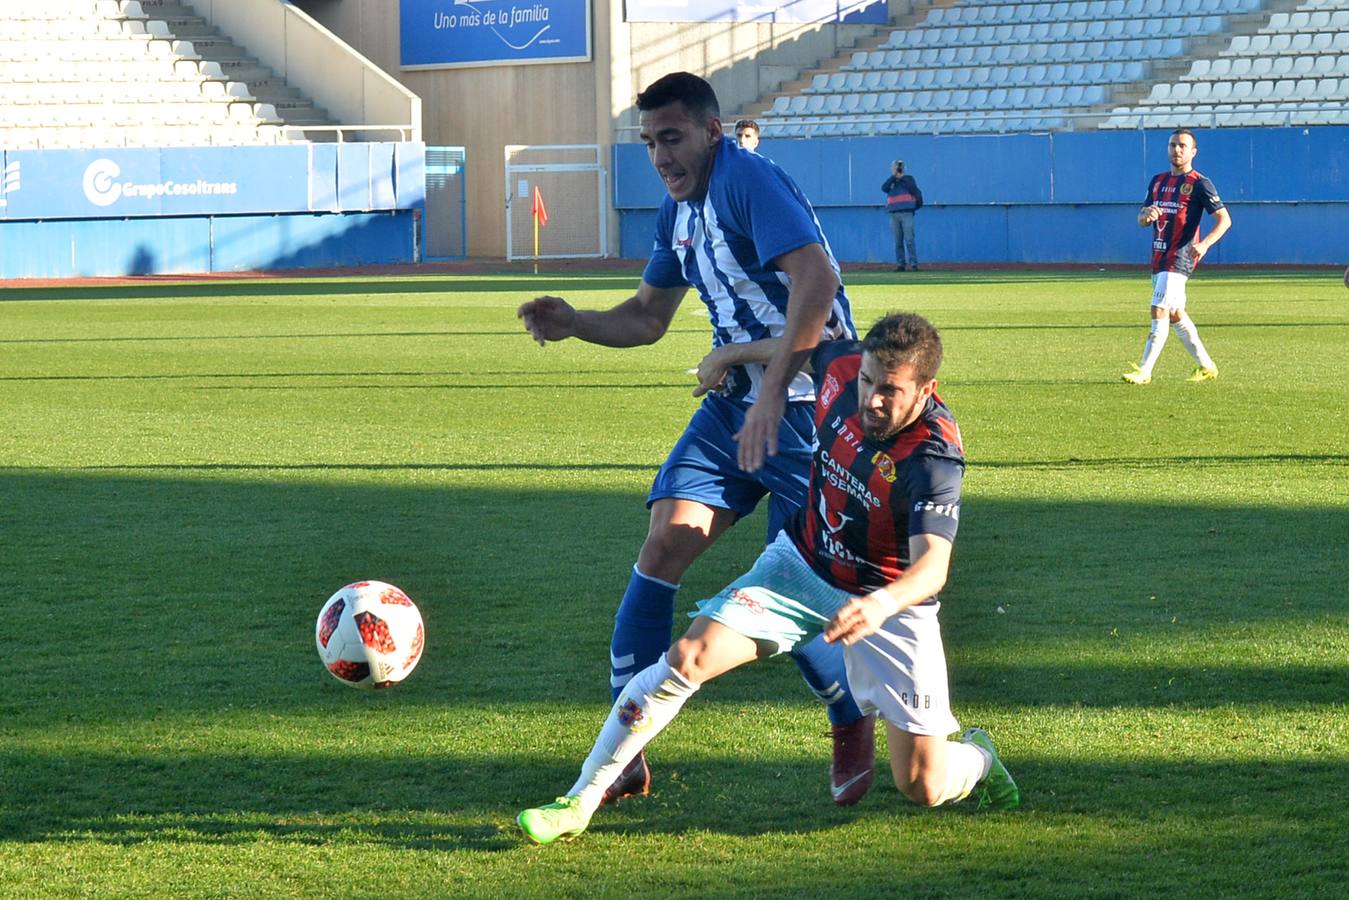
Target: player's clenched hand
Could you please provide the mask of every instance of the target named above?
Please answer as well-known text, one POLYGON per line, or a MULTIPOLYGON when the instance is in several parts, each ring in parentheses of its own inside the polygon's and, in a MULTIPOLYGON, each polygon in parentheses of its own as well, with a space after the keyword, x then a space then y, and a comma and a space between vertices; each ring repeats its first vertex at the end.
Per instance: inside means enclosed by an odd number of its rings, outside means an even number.
POLYGON ((576 310, 562 298, 550 296, 543 296, 523 304, 517 309, 517 317, 523 320, 524 326, 536 342, 543 346, 549 341, 559 341, 575 335, 576 310))
POLYGON ((699 384, 693 389, 692 395, 697 398, 711 391, 719 390, 723 385, 730 365, 726 360, 728 344, 710 351, 700 362, 694 372, 698 379, 699 384))
POLYGON ((766 457, 776 455, 778 431, 785 407, 785 398, 779 395, 769 396, 762 393, 746 413, 742 427, 734 436, 738 444, 738 463, 744 472, 755 472, 761 468, 766 457))
POLYGON ((887 618, 895 613, 895 604, 888 594, 877 592, 866 596, 854 597, 839 609, 824 631, 824 637, 827 642, 833 643, 841 640, 846 645, 850 645, 876 632, 887 618))

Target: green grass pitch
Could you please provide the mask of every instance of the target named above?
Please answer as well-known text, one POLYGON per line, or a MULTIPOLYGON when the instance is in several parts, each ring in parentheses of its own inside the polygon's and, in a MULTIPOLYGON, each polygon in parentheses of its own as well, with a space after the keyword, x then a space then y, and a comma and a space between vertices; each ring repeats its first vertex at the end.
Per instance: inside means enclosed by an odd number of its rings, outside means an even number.
MULTIPOLYGON (((860 328, 888 309, 917 309, 942 328, 948 353, 939 389, 962 423, 969 459, 962 527, 942 614, 957 717, 990 729, 1024 792, 1021 811, 916 810, 895 791, 887 768, 862 805, 840 810, 828 802, 826 719, 787 660, 770 660, 709 685, 652 747, 654 795, 599 814, 581 841, 544 848, 523 845, 512 817, 568 788, 608 708, 607 647, 613 613, 645 530, 644 491, 694 406, 686 373, 708 348, 707 320, 690 297, 662 343, 636 351, 530 343, 513 312, 525 298, 555 292, 584 307, 606 307, 630 295, 637 271, 623 273, 295 279, 5 290, 0 296, 0 586, 6 635, 0 670, 0 895, 17 897, 812 896, 1334 896, 1349 879, 1349 297, 1337 272, 1203 272, 1190 284, 1191 311, 1222 372, 1216 383, 1186 384, 1191 362, 1172 336, 1150 387, 1119 382, 1146 336, 1148 288, 1145 272, 856 273, 847 277, 860 328), (331 591, 361 577, 392 581, 417 598, 429 629, 425 658, 404 686, 370 695, 344 688, 322 670, 313 647, 314 617, 331 591)), ((740 524, 690 572, 679 598, 681 614, 750 564, 763 538, 762 513, 740 524)))

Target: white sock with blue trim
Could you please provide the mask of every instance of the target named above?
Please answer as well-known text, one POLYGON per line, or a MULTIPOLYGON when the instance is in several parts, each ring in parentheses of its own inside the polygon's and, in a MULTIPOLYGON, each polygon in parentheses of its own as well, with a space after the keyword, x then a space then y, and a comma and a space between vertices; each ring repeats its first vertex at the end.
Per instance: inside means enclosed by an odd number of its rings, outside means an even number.
POLYGON ((671 668, 664 655, 658 661, 633 677, 627 684, 612 708, 592 750, 582 766, 580 777, 568 792, 568 796, 579 796, 585 810, 592 813, 600 805, 604 792, 618 777, 626 766, 678 713, 686 701, 700 688, 699 684, 689 682, 671 668))

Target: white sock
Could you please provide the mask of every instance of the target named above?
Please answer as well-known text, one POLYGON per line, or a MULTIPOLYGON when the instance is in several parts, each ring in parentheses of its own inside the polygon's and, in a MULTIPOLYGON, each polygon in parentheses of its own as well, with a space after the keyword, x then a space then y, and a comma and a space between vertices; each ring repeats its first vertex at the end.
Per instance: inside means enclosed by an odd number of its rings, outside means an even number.
POLYGON ((971 743, 955 741, 948 741, 945 746, 945 783, 941 796, 936 805, 955 802, 965 798, 988 773, 992 760, 991 756, 981 748, 971 743))
POLYGON ((1186 349, 1201 367, 1208 369, 1216 369, 1215 365, 1198 334, 1195 324, 1188 314, 1182 313, 1181 318, 1171 326, 1186 349))
POLYGON ((632 677, 616 701, 589 755, 582 766, 580 777, 568 792, 568 796, 580 796, 584 810, 591 813, 600 806, 604 792, 650 741, 673 720, 687 699, 699 689, 700 685, 688 681, 672 669, 663 654, 658 661, 632 677))
POLYGON ((1145 376, 1150 377, 1153 369, 1159 357, 1167 338, 1167 330, 1166 319, 1153 319, 1148 337, 1145 342, 1142 359, 1139 365, 1140 372, 1145 376))

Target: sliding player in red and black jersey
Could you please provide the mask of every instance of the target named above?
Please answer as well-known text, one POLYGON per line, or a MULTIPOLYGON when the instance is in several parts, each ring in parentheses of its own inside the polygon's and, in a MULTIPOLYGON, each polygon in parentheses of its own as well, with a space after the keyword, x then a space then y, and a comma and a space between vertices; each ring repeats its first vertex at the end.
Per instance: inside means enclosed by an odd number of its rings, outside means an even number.
MULTIPOLYGON (((807 504, 745 574, 699 606, 687 631, 658 662, 638 673, 625 685, 571 789, 555 802, 522 811, 516 819, 526 837, 540 845, 585 832, 608 784, 673 718, 703 683, 745 663, 786 652, 822 633, 827 641, 841 643, 853 696, 866 715, 885 719, 895 785, 916 804, 934 806, 976 795, 980 804, 1008 810, 1019 805, 1019 791, 985 730, 971 727, 955 742, 946 737, 959 728, 950 708, 946 663, 937 616, 958 523, 963 456, 959 431, 949 411, 934 394, 942 353, 940 337, 931 324, 916 314, 892 314, 881 319, 862 340, 819 344, 812 356, 817 393, 815 412, 818 437, 807 504)), ((727 354, 755 353, 773 342, 765 341, 717 349, 698 369, 704 390, 719 384, 727 366, 745 361, 727 354)), ((875 778, 869 768, 834 789, 836 798, 875 778)))
POLYGON ((819 344, 812 358, 818 389, 815 421, 818 442, 811 475, 811 503, 789 523, 788 532, 802 555, 821 576, 835 586, 859 595, 884 587, 899 578, 910 563, 910 535, 936 535, 953 542, 957 530, 964 459, 959 429, 949 410, 934 392, 905 392, 903 380, 888 379, 889 368, 879 355, 863 355, 859 341, 836 341, 819 344))
POLYGON ((1193 133, 1186 129, 1177 129, 1170 137, 1167 148, 1172 167, 1151 180, 1144 203, 1138 214, 1138 225, 1153 229, 1151 265, 1153 275, 1152 322, 1140 363, 1122 376, 1126 382, 1138 385, 1148 384, 1167 337, 1167 320, 1198 366, 1189 379, 1197 383, 1217 378, 1217 368, 1200 339, 1193 321, 1186 313, 1186 283, 1204 254, 1230 229, 1231 218, 1211 181, 1193 168, 1192 162, 1198 148, 1193 133), (1200 218, 1206 210, 1214 218, 1213 227, 1206 236, 1199 236, 1200 218))

